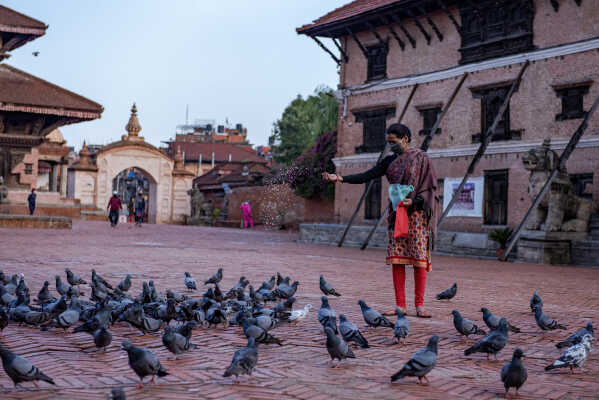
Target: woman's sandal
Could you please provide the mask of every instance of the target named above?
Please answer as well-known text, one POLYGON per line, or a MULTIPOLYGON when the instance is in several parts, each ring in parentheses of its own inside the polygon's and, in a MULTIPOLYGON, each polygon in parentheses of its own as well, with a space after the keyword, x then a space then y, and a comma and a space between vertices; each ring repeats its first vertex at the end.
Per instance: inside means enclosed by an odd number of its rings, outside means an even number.
MULTIPOLYGON (((392 310, 382 313, 383 316, 392 316, 396 315, 396 312, 394 308, 393 310, 392 310)), ((398 307, 403 314, 405 315, 407 314, 407 310, 406 309, 402 307, 398 307)))
POLYGON ((416 310, 416 316, 419 318, 430 318, 433 316, 422 307, 417 307, 416 310))

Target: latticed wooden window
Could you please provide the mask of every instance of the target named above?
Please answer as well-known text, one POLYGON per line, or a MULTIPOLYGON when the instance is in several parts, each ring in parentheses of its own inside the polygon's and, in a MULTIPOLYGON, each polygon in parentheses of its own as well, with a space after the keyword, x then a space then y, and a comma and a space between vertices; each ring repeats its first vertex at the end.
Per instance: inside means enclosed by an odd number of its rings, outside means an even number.
MULTIPOLYGON (((473 143, 477 143, 481 141, 482 135, 486 133, 491 127, 509 90, 509 86, 503 86, 477 90, 473 90, 473 97, 481 99, 481 132, 472 136, 473 143)), ((517 139, 521 139, 521 132, 511 130, 510 125, 510 109, 509 103, 502 117, 498 122, 491 136, 491 141, 496 141, 517 139)))
MULTIPOLYGON (((423 129, 419 131, 419 135, 422 136, 428 135, 430 130, 432 129, 437 119, 438 115, 441 111, 441 107, 435 107, 433 108, 420 109, 419 111, 423 119, 423 129)), ((437 127, 435 134, 441 134, 441 129, 437 127)))
POLYGON ((24 170, 25 174, 30 175, 33 173, 33 164, 29 163, 25 163, 25 167, 24 170))
POLYGON ((507 225, 508 187, 508 170, 493 170, 484 172, 484 201, 485 205, 484 210, 484 223, 488 225, 507 225))
POLYGON ((386 78, 387 60, 388 46, 381 44, 377 45, 366 47, 368 61, 367 72, 367 81, 377 80, 386 78))
POLYGON ((374 109, 366 111, 353 112, 356 118, 356 122, 363 123, 363 145, 356 147, 356 153, 364 153, 379 152, 384 150, 386 142, 386 132, 387 120, 395 115, 395 107, 385 107, 387 108, 374 109))
POLYGON ((556 115, 556 120, 558 121, 583 118, 585 116, 584 105, 584 97, 589 91, 590 84, 582 85, 556 89, 556 95, 562 99, 562 112, 556 115))

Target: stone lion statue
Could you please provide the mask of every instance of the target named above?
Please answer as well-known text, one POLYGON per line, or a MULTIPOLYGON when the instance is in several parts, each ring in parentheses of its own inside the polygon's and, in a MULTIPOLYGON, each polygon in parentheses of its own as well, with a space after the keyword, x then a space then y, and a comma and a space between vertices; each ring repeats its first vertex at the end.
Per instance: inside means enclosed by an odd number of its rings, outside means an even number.
MULTIPOLYGON (((559 169, 556 177, 552 183, 550 188, 533 214, 529 218, 525 229, 552 232, 587 232, 589 220, 592 212, 592 203, 587 199, 581 198, 574 193, 574 188, 564 167, 559 169)), ((540 147, 531 149, 522 159, 525 169, 530 172, 528 191, 532 201, 535 198, 549 178, 551 172, 558 162, 559 157, 556 152, 550 149, 550 138, 546 138, 540 147)))

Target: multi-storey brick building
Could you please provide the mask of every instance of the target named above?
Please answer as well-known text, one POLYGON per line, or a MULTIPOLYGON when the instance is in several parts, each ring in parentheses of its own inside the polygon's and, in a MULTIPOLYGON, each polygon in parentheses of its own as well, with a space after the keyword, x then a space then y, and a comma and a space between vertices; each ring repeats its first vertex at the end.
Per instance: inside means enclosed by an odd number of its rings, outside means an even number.
MULTIPOLYGON (((524 168, 520 157, 532 147, 539 146, 547 136, 551 138, 551 147, 560 154, 599 92, 599 12, 596 2, 575 0, 487 0, 473 1, 451 0, 356 0, 298 29, 298 33, 312 37, 338 61, 340 72, 339 94, 340 101, 336 166, 340 174, 352 174, 371 167, 385 146, 385 128, 397 121, 414 87, 418 86, 402 121, 412 129, 412 146, 419 146, 465 72, 469 75, 431 141, 428 152, 433 161, 439 180, 439 195, 443 197, 443 188, 457 187, 456 179, 461 179, 479 146, 480 134, 490 126, 511 84, 527 59, 530 64, 472 177, 463 209, 454 209, 441 228, 446 231, 485 232, 506 225, 513 227, 519 224, 531 203, 527 190, 529 173, 524 168)), ((595 210, 599 202, 599 124, 595 117, 566 165, 579 193, 593 199, 595 210)), ((340 223, 349 219, 363 191, 363 185, 336 184, 335 215, 340 223)), ((358 215, 359 223, 377 219, 387 201, 386 180, 375 185, 358 215)))

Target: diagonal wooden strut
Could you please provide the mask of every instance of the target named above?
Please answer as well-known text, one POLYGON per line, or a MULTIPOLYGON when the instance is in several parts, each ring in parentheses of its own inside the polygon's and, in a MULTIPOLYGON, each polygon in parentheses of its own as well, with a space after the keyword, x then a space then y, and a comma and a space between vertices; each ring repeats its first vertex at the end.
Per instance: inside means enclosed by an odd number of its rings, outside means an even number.
POLYGON ((549 189, 552 182, 555 178, 559 170, 563 168, 566 162, 572 153, 588 126, 589 121, 599 105, 599 97, 597 97, 591 108, 586 114, 581 124, 574 133, 560 157, 557 164, 552 171, 547 181, 541 190, 537 195, 517 228, 512 234, 505 250, 500 258, 501 261, 505 261, 518 240, 526 221, 530 215, 538 206, 549 189))
POLYGON ((338 65, 342 64, 341 63, 340 59, 336 57, 336 55, 325 46, 319 39, 314 36, 310 36, 322 49, 330 55, 337 64, 338 65))
POLYGON ((347 54, 344 50, 342 46, 337 40, 336 38, 332 38, 332 40, 334 44, 337 48, 342 56, 345 63, 347 63, 349 59, 348 55, 347 54))
MULTIPOLYGON (((360 209, 362 204, 370 191, 373 185, 374 181, 369 181, 358 203, 356 208, 341 237, 338 243, 338 247, 342 247, 344 241, 348 232, 352 225, 360 209)), ((401 122, 406 112, 419 85, 417 83, 412 89, 400 116, 397 122, 401 122)), ((387 152, 389 147, 388 142, 384 149, 379 156, 376 163, 380 163, 387 152)))
POLYGON ((481 139, 481 143, 468 168, 460 184, 457 189, 453 194, 450 202, 439 219, 437 226, 438 228, 442 223, 445 218, 446 218, 463 188, 470 174, 472 174, 480 159, 484 154, 497 125, 502 118, 509 104, 510 99, 518 86, 526 69, 527 69, 530 64, 530 60, 527 60, 521 69, 517 77, 513 82, 492 124, 482 136, 481 139))

